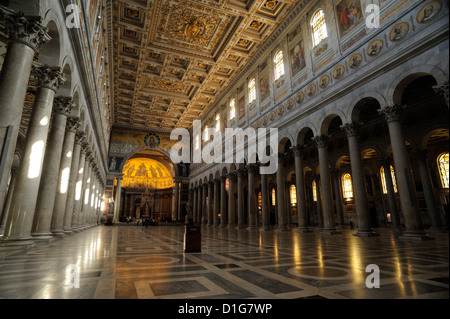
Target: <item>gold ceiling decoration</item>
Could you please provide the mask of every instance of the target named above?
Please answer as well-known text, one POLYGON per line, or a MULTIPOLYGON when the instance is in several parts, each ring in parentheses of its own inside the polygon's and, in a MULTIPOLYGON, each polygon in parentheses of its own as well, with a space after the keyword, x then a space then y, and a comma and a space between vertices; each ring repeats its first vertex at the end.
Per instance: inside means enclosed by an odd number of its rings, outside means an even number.
POLYGON ((109 41, 114 58, 114 85, 113 90, 114 126, 168 132, 177 127, 191 128, 193 120, 202 116, 250 59, 293 7, 297 1, 293 0, 276 1, 260 0, 138 0, 114 0, 109 13, 110 24, 113 30, 109 41))

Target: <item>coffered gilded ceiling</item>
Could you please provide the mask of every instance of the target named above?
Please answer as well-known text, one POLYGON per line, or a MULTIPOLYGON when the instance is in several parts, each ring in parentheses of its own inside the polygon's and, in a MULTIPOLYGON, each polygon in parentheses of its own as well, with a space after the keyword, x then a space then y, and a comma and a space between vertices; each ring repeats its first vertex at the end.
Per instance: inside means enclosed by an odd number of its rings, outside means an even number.
POLYGON ((169 131, 176 127, 190 128, 194 119, 199 119, 282 20, 297 1, 291 0, 276 1, 270 0, 137 0, 114 0, 112 11, 114 70, 114 124, 121 127, 142 128, 158 131, 169 131))

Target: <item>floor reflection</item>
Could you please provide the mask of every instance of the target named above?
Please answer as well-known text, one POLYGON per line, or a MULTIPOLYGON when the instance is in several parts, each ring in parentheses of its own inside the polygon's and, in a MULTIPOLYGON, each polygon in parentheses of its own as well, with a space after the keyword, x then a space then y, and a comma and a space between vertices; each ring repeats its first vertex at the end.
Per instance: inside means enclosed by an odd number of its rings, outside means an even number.
POLYGON ((349 229, 338 235, 323 235, 318 228, 309 233, 299 234, 295 228, 285 232, 231 229, 216 227, 202 227, 202 252, 187 254, 183 252, 184 228, 168 226, 150 227, 125 226, 112 227, 100 226, 11 255, 0 261, 0 298, 37 298, 42 299, 65 298, 118 298, 122 299, 155 298, 315 298, 384 298, 448 298, 448 234, 438 235, 434 241, 420 242, 397 241, 388 230, 378 229, 380 236, 375 238, 354 237, 349 229), (380 289, 370 289, 366 288, 366 267, 370 264, 376 264, 380 270, 380 289), (79 288, 70 287, 74 280, 79 280, 79 288), (77 268, 66 268, 71 265, 77 268))

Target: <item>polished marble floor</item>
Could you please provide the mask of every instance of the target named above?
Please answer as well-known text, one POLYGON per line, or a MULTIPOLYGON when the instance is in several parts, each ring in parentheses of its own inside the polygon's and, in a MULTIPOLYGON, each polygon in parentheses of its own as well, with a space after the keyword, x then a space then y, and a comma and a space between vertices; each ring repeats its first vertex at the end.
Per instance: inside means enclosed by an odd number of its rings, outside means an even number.
POLYGON ((320 298, 339 299, 449 298, 449 242, 448 233, 437 235, 434 240, 422 242, 399 241, 393 238, 390 231, 383 229, 376 229, 382 236, 371 238, 352 237, 352 231, 344 229, 341 235, 322 235, 317 228, 310 234, 297 234, 294 229, 280 233, 272 230, 267 232, 202 227, 202 251, 198 253, 183 253, 184 227, 169 226, 149 227, 130 225, 116 226, 100 226, 22 251, 0 255, 0 298, 11 299, 74 299, 78 298, 87 299, 193 299, 197 298, 232 299, 250 298, 265 299, 316 299, 320 298), (376 264, 380 270, 380 288, 367 289, 366 278, 371 274, 365 270, 368 264, 376 264), (79 278, 79 289, 76 285, 74 278, 79 278))

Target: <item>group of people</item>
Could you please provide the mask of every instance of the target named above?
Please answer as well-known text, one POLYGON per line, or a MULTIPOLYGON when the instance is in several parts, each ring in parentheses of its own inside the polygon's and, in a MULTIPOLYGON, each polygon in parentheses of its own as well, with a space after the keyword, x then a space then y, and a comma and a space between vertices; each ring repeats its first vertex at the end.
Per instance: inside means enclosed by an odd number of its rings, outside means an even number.
POLYGON ((152 226, 158 226, 158 222, 157 220, 153 218, 149 218, 135 219, 131 217, 127 217, 127 221, 126 219, 127 225, 135 222, 137 226, 141 225, 146 227, 146 229, 149 225, 152 226))

